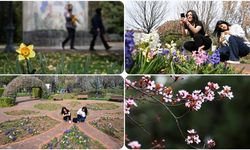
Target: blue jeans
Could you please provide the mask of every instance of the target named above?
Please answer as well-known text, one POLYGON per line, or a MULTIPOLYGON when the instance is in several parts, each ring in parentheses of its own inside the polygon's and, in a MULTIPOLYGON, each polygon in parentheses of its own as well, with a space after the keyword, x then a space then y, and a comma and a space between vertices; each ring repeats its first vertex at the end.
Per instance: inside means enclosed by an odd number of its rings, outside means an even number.
POLYGON ((234 36, 231 35, 229 38, 229 46, 223 46, 219 48, 219 49, 221 60, 222 61, 230 60, 235 61, 239 61, 240 57, 247 56, 250 51, 250 47, 249 47, 245 44, 243 39, 238 37, 234 36))
POLYGON ((82 115, 77 115, 77 121, 80 122, 84 122, 86 118, 87 117, 80 116, 82 115))

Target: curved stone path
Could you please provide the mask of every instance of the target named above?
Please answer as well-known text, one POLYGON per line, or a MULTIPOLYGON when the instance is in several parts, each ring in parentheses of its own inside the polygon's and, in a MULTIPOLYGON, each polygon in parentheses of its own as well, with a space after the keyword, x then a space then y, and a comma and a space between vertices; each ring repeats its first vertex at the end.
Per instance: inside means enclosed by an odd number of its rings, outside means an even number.
MULTIPOLYGON (((53 111, 41 110, 34 108, 33 105, 40 103, 46 103, 50 102, 60 104, 67 107, 67 108, 71 108, 68 103, 72 102, 70 100, 58 101, 37 100, 29 101, 20 103, 14 107, 6 108, 0 108, 0 122, 4 122, 8 120, 13 120, 18 119, 25 116, 15 116, 7 115, 3 112, 15 110, 30 110, 35 111, 40 113, 32 115, 26 115, 25 117, 29 116, 30 117, 46 115, 60 122, 53 128, 43 133, 25 139, 21 141, 10 143, 5 145, 1 145, 0 148, 9 149, 39 149, 43 145, 49 142, 55 137, 59 137, 63 134, 65 130, 70 129, 75 123, 68 123, 63 121, 60 114, 60 110, 53 111)), ((76 124, 81 131, 88 136, 104 145, 105 148, 112 149, 120 149, 123 144, 119 140, 108 135, 97 129, 90 124, 90 122, 103 116, 108 114, 112 116, 112 113, 120 112, 123 113, 123 103, 112 102, 104 101, 82 100, 84 101, 78 101, 83 106, 87 104, 96 103, 112 103, 120 107, 115 109, 109 110, 89 110, 89 114, 85 122, 76 124)), ((74 107, 75 110, 79 107, 74 107)))

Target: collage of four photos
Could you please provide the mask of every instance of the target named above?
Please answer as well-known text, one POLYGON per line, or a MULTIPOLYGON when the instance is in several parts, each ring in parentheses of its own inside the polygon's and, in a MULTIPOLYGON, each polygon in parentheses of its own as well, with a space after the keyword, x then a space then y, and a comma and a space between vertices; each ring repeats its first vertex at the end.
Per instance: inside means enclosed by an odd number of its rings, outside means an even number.
POLYGON ((134 0, 112 1, 54 1, 0 1, 0 67, 0 149, 169 149, 241 149, 250 148, 248 137, 250 130, 249 110, 250 66, 250 1, 192 1, 188 0, 168 1, 134 0))

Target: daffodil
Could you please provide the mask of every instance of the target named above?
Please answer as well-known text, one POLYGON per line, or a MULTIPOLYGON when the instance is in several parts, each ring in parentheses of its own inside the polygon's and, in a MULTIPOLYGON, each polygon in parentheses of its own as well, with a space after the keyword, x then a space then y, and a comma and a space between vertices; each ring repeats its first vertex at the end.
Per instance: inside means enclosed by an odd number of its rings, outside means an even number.
POLYGON ((33 45, 29 45, 27 46, 23 43, 21 43, 20 46, 16 51, 18 54, 19 52, 18 59, 19 61, 31 58, 34 58, 35 57, 35 53, 33 49, 33 45))

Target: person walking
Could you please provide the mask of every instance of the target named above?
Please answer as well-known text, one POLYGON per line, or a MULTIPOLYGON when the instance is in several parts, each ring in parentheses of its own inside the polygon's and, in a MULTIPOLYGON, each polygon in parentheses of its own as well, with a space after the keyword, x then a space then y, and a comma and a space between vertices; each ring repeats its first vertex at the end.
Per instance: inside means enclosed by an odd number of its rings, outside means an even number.
POLYGON ((73 12, 73 5, 69 3, 68 3, 65 8, 66 8, 66 12, 64 14, 66 21, 66 27, 68 34, 66 38, 62 43, 62 48, 64 49, 66 43, 70 40, 70 49, 75 49, 74 45, 75 39, 76 25, 77 27, 76 22, 80 22, 79 21, 76 17, 77 16, 73 15, 72 10, 73 12))
POLYGON ((106 41, 104 36, 105 32, 105 30, 102 19, 101 13, 102 9, 101 8, 97 8, 96 11, 96 13, 92 19, 91 18, 92 27, 90 32, 93 36, 92 41, 91 41, 89 50, 94 51, 92 50, 96 50, 94 48, 96 39, 98 35, 98 33, 104 46, 106 50, 108 50, 112 47, 108 45, 107 41, 106 41))

